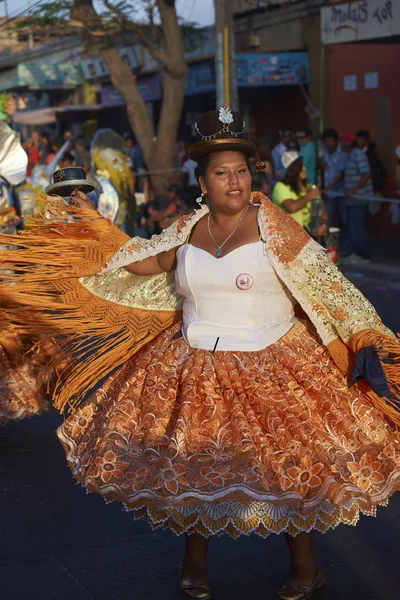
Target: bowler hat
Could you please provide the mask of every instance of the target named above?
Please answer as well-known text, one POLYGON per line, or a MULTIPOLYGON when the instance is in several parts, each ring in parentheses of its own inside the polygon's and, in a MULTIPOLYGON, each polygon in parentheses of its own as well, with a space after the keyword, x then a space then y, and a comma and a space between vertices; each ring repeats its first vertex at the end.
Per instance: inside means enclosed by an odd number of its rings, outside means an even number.
POLYGON ((60 169, 54 172, 53 177, 53 183, 46 187, 45 192, 49 195, 56 196, 69 197, 74 190, 79 190, 87 194, 93 191, 98 187, 95 181, 90 179, 87 179, 85 169, 76 167, 65 167, 67 168, 60 169))
POLYGON ((255 144, 244 137, 245 127, 245 123, 241 116, 238 112, 232 111, 225 105, 218 110, 205 113, 195 125, 196 130, 200 136, 202 141, 196 143, 191 146, 189 150, 189 157, 196 162, 202 157, 213 152, 226 151, 232 150, 244 153, 247 157, 256 156, 257 150, 255 144))

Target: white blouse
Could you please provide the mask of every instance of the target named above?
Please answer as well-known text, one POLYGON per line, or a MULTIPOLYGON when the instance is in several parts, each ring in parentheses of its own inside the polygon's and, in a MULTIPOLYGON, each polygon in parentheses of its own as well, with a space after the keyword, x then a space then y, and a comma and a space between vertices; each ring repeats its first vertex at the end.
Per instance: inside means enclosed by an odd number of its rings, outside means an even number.
POLYGON ((184 297, 182 333, 188 345, 195 348, 222 351, 256 351, 261 350, 274 343, 287 333, 296 321, 291 294, 279 279, 271 265, 265 250, 264 242, 260 241, 241 246, 221 258, 216 258, 209 253, 190 244, 183 245, 177 252, 177 265, 175 276, 177 291, 184 297))

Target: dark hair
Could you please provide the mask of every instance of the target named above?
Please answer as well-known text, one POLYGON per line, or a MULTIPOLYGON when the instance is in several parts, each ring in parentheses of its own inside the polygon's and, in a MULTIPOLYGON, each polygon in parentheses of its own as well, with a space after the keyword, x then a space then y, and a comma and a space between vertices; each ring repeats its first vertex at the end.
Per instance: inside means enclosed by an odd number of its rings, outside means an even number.
POLYGON ((167 191, 170 192, 174 192, 178 194, 181 188, 182 187, 176 184, 172 184, 168 186, 167 191))
POLYGON ((267 138, 267 136, 262 137, 257 143, 258 150, 261 160, 272 163, 272 150, 270 141, 267 138))
POLYGON ((281 137, 288 133, 294 132, 293 131, 293 127, 289 125, 288 126, 282 127, 279 130, 279 136, 281 137))
POLYGON ((358 138, 364 139, 365 141, 369 141, 370 139, 370 135, 368 131, 366 130, 362 130, 362 129, 357 131, 356 136, 358 138))
POLYGON ((72 163, 74 162, 74 156, 69 152, 65 152, 63 155, 61 160, 64 161, 68 161, 72 163))
POLYGON ((336 140, 337 142, 339 139, 338 131, 333 128, 328 128, 324 130, 321 137, 323 141, 327 139, 328 138, 332 138, 336 140))
POLYGON ((192 210, 198 207, 197 201, 199 193, 197 186, 189 186, 188 188, 179 190, 178 198, 184 205, 188 210, 192 210))
POLYGON ((298 195, 300 194, 299 177, 304 164, 303 158, 299 157, 288 167, 282 180, 282 182, 289 187, 298 195))
POLYGON ((135 142, 135 138, 133 134, 129 132, 127 132, 122 135, 124 141, 131 140, 134 142, 135 142))
MULTIPOLYGON (((197 180, 199 182, 200 177, 205 177, 206 175, 207 170, 210 163, 212 153, 210 153, 205 155, 200 158, 194 172, 197 180)), ((248 168, 250 171, 250 165, 249 158, 245 155, 244 154, 245 161, 248 168)))
POLYGON ((153 210, 160 211, 166 210, 170 205, 171 203, 167 195, 161 194, 156 194, 152 199, 150 202, 150 206, 153 210))
POLYGON ((313 135, 312 131, 310 128, 304 127, 299 127, 296 129, 296 133, 303 133, 308 137, 313 135))

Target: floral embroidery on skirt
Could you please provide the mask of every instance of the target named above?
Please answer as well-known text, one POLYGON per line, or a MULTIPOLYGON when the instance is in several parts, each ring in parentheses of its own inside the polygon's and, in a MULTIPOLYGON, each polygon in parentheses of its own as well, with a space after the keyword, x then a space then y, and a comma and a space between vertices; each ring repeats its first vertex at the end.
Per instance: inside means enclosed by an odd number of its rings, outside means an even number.
POLYGON ((181 336, 179 324, 173 326, 142 350, 116 373, 59 428, 58 433, 74 476, 90 491, 101 494, 108 500, 118 500, 140 517, 146 517, 154 527, 169 526, 176 532, 197 531, 203 534, 228 533, 234 536, 255 532, 265 536, 271 532, 287 531, 293 534, 314 528, 324 531, 341 523, 355 524, 361 513, 373 515, 378 505, 385 505, 392 494, 400 488, 400 437, 388 421, 375 410, 356 387, 350 389, 311 325, 299 321, 287 335, 273 345, 260 352, 214 352, 190 348, 181 336))

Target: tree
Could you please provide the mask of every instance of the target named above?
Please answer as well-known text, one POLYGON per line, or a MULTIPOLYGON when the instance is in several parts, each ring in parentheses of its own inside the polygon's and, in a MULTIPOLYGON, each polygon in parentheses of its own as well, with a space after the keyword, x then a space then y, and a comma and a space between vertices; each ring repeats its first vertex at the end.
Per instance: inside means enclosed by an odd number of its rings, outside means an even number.
MULTIPOLYGON (((173 0, 99 0, 94 4, 94 0, 61 0, 57 2, 44 2, 27 18, 18 25, 22 27, 29 27, 33 32, 59 31, 62 36, 67 27, 69 32, 78 30, 85 41, 86 49, 100 54, 108 68, 112 84, 124 97, 129 122, 142 149, 146 163, 150 171, 172 170, 178 129, 182 112, 188 68, 185 61, 182 31, 179 22, 173 0), (118 54, 118 42, 122 33, 132 32, 159 64, 162 72, 163 90, 162 106, 158 127, 154 125, 137 84, 137 77, 140 71, 134 72, 118 54), (146 10, 147 20, 145 24, 138 22, 139 8, 146 10)), ((154 191, 161 193, 169 182, 168 174, 151 176, 154 191)))

